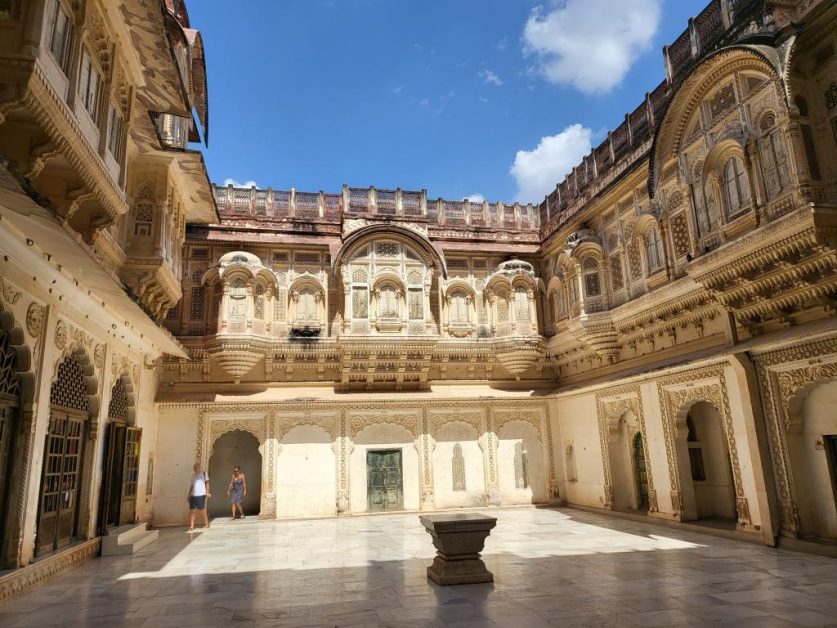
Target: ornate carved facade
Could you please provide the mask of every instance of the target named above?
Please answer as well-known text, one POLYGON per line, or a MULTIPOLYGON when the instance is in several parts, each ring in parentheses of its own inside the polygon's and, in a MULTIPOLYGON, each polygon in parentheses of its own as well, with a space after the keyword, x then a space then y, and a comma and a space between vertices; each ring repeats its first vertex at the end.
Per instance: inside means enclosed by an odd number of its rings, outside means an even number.
POLYGON ((130 515, 158 526, 183 524, 186 514, 182 492, 194 456, 222 486, 232 464, 254 464, 247 477, 259 488, 252 506, 263 517, 329 516, 391 508, 417 510, 554 502, 643 513, 677 521, 726 518, 731 528, 774 545, 778 536, 837 538, 837 381, 837 274, 837 10, 832 3, 713 0, 664 53, 666 79, 538 205, 427 199, 427 192, 345 187, 336 194, 210 186, 198 154, 186 146, 207 118, 202 39, 190 26, 183 4, 128 3, 119 14, 111 3, 46 0, 2 16, 13 37, 0 43, 0 149, 9 153, 2 170, 0 297, 0 434, 0 475, 11 496, 0 525, 3 564, 16 568, 69 540, 95 537, 102 485, 94 460, 107 460, 106 435, 114 425, 144 430, 130 515), (49 498, 49 443, 68 438, 55 426, 71 426, 81 507, 69 529, 49 498), (113 19, 137 34, 133 50, 114 45, 113 19), (24 32, 42 48, 27 62, 17 54, 24 32), (145 62, 160 68, 152 83, 139 81, 145 62), (101 96, 90 99, 90 71, 101 77, 101 96))

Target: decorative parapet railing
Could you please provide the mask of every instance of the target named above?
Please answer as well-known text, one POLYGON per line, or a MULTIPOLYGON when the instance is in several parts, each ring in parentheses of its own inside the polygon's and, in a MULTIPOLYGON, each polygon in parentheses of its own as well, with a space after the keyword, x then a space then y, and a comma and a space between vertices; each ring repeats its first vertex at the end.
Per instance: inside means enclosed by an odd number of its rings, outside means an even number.
POLYGON ((674 89, 696 63, 708 53, 734 39, 739 27, 755 18, 760 30, 770 30, 769 22, 761 19, 757 10, 764 6, 765 0, 712 0, 698 16, 689 20, 689 26, 671 45, 662 47, 667 78, 651 92, 646 94, 644 102, 625 118, 624 122, 607 135, 606 139, 588 155, 556 187, 538 207, 541 239, 546 239, 580 211, 592 197, 619 174, 632 166, 649 146, 651 138, 664 113, 674 89))
POLYGON ((287 191, 282 190, 215 186, 214 191, 222 222, 234 222, 240 220, 280 223, 288 221, 339 223, 343 218, 383 218, 426 223, 447 228, 480 228, 538 232, 539 218, 536 206, 529 204, 461 200, 429 199, 425 190, 418 191, 344 187, 340 194, 300 192, 294 189, 287 191))

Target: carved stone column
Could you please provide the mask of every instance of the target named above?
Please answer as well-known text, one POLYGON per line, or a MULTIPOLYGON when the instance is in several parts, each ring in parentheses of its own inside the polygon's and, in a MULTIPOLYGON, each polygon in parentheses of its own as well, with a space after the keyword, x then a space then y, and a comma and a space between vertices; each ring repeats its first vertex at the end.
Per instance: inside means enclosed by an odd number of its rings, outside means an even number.
POLYGON ((497 456, 498 438, 494 426, 493 412, 491 408, 486 408, 486 428, 484 436, 485 440, 485 444, 483 450, 486 481, 487 506, 501 506, 502 502, 500 494, 498 473, 497 466, 497 456))
POLYGON ((426 407, 421 409, 421 432, 416 442, 419 456, 420 478, 420 510, 425 511, 435 510, 435 494, 434 487, 432 458, 435 447, 435 441, 430 433, 429 420, 426 407))

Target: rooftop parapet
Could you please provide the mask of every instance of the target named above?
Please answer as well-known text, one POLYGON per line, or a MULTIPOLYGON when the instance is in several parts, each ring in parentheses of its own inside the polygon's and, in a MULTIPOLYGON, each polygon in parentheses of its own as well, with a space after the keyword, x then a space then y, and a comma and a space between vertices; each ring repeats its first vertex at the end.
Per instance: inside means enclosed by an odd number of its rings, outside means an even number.
POLYGON ((277 225, 287 221, 301 221, 340 223, 343 219, 362 218, 380 218, 427 223, 443 228, 497 229, 538 232, 539 220, 536 206, 529 204, 460 200, 428 199, 426 190, 412 191, 398 189, 356 188, 345 186, 340 194, 302 192, 292 189, 288 191, 282 190, 235 187, 231 185, 225 187, 213 186, 222 223, 245 219, 277 225))
MULTIPOLYGON (((671 45, 663 47, 663 51, 666 79, 651 92, 646 94, 645 100, 614 130, 608 133, 607 138, 577 165, 539 205, 541 237, 546 239, 577 213, 600 191, 635 162, 640 155, 650 147, 650 142, 677 85, 694 65, 708 53, 727 43, 731 38, 726 36, 753 17, 757 17, 758 10, 764 6, 764 0, 712 0, 698 16, 689 20, 689 26, 671 45)), ((756 20, 758 28, 764 28, 766 21, 756 20)))

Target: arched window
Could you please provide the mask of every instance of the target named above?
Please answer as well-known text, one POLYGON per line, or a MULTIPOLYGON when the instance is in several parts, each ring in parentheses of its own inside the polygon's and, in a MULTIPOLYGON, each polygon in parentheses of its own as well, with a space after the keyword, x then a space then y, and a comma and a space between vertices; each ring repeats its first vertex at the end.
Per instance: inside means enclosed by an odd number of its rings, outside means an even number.
POLYGON ((699 235, 703 236, 713 230, 717 227, 717 215, 715 211, 715 200, 714 185, 711 178, 703 179, 703 162, 698 162, 695 166, 693 172, 693 182, 691 186, 692 199, 699 235))
POLYGON ((133 232, 135 236, 146 237, 152 235, 152 230, 154 203, 154 192, 152 184, 146 183, 140 187, 135 199, 134 208, 134 228, 133 232))
POLYGON ((569 277, 567 281, 568 291, 568 300, 570 308, 574 307, 578 301, 578 296, 577 277, 574 275, 569 277))
POLYGON ((293 297, 296 303, 296 313, 295 318, 297 322, 313 323, 319 322, 318 302, 320 296, 318 291, 311 287, 305 287, 293 293, 293 297))
POLYGON ((263 320, 265 312, 265 289, 263 284, 257 284, 255 292, 254 314, 254 318, 258 320, 263 320))
POLYGON ((743 162, 739 157, 732 157, 727 162, 724 168, 724 186, 727 215, 735 215, 748 206, 750 202, 750 197, 749 184, 743 162))
POLYGON ((449 300, 449 322, 452 324, 465 324, 469 323, 470 313, 470 309, 469 305, 470 299, 468 295, 462 290, 456 290, 451 293, 449 300))
POLYGON ((811 125, 808 118, 809 114, 809 108, 806 100, 800 96, 796 96, 795 103, 798 109, 801 118, 800 123, 800 129, 807 160, 809 173, 812 180, 819 181, 822 179, 816 147, 811 125))
POLYGON ((559 285, 555 291, 555 295, 557 310, 557 318, 560 320, 566 318, 567 314, 566 300, 564 297, 564 289, 563 285, 559 285))
POLYGON ((388 284, 381 287, 377 295, 378 303, 378 317, 382 319, 395 319, 400 318, 400 310, 399 306, 400 292, 394 285, 388 284))
POLYGON ((661 268, 663 265, 664 256, 662 247, 662 243, 658 229, 654 227, 646 231, 645 238, 646 254, 648 270, 649 274, 661 268))
POLYGON ((504 289, 497 292, 496 299, 496 309, 498 322, 509 322, 509 308, 507 298, 507 294, 504 289))
POLYGON ((584 277, 584 286, 587 297, 596 297, 601 295, 601 284, 598 269, 598 262, 594 257, 589 256, 582 261, 582 266, 584 277))
POLYGON ((229 296, 228 313, 230 318, 244 318, 247 313, 247 290, 245 282, 241 279, 234 279, 229 290, 229 296))
POLYGON ((762 136, 758 141, 761 168, 766 192, 768 198, 773 198, 788 187, 789 181, 789 167, 786 150, 781 128, 777 128, 776 119, 771 112, 762 117, 759 126, 762 136))
POLYGON ((518 285, 515 289, 515 318, 517 321, 524 322, 529 321, 529 297, 527 287, 518 285))

